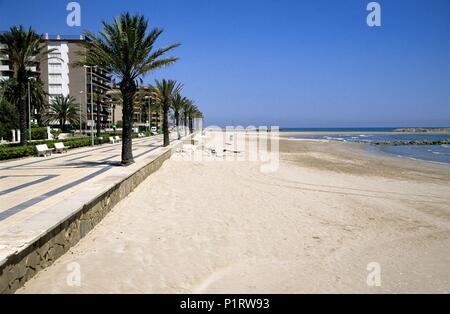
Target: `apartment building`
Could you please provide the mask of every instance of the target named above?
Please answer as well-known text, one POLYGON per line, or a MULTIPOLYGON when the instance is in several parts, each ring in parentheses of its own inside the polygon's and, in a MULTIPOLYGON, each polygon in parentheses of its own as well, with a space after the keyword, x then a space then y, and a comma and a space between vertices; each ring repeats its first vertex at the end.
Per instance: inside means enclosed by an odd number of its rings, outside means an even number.
MULTIPOLYGON (((10 64, 9 57, 6 55, 0 55, 0 81, 6 80, 12 77, 13 75, 13 69, 12 69, 10 64)), ((37 75, 37 74, 39 70, 39 65, 37 64, 32 64, 27 68, 31 71, 37 75)), ((2 44, 0 44, 0 48, 2 48, 5 46, 2 44)))
POLYGON ((100 112, 101 128, 106 128, 111 126, 112 120, 112 109, 108 101, 106 94, 111 87, 111 76, 103 70, 99 68, 90 68, 74 65, 82 58, 79 54, 83 48, 80 44, 87 39, 82 36, 50 36, 46 33, 44 37, 47 43, 49 51, 48 58, 40 63, 40 77, 49 96, 49 103, 57 96, 73 96, 77 102, 81 104, 81 119, 85 128, 90 120, 97 121, 97 106, 99 105, 100 112), (93 113, 91 113, 91 99, 93 103, 93 113))
MULTIPOLYGON (((162 112, 156 109, 156 106, 148 99, 144 97, 139 97, 140 92, 144 91, 148 91, 148 87, 139 87, 137 92, 135 98, 133 109, 133 123, 134 127, 147 128, 150 126, 154 126, 160 129, 162 124, 162 112)), ((112 101, 113 107, 115 109, 113 113, 113 120, 115 123, 122 120, 122 112, 118 110, 122 110, 122 106, 121 102, 112 101)), ((116 94, 120 94, 119 87, 120 86, 114 85, 112 90, 114 90, 116 94)))
MULTIPOLYGON (((10 78, 12 74, 12 73, 9 66, 9 61, 8 56, 2 55, 0 55, 0 81, 2 81, 10 78)), ((2 48, 5 46, 1 44, 0 43, 0 48, 2 48)))
MULTIPOLYGON (((138 127, 151 127, 155 126, 159 129, 161 129, 163 118, 161 110, 157 109, 155 104, 152 103, 151 99, 143 97, 145 99, 136 99, 133 112, 133 117, 134 125, 138 127)), ((146 87, 139 87, 139 91, 148 92, 150 88, 146 87)))

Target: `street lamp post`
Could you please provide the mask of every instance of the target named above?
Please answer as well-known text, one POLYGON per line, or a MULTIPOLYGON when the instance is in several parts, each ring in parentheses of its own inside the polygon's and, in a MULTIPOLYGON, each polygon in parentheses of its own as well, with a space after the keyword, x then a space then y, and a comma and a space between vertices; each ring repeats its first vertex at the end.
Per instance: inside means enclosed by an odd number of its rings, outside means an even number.
POLYGON ((79 110, 80 126, 80 137, 82 134, 82 96, 84 92, 82 91, 79 92, 80 96, 80 103, 79 110))
POLYGON ((28 80, 28 118, 29 126, 28 124, 29 136, 29 140, 30 142, 32 138, 31 125, 31 99, 30 82, 31 80, 35 80, 35 78, 33 77, 29 77, 28 80))
POLYGON ((90 70, 90 84, 91 102, 91 108, 90 106, 91 112, 91 124, 90 128, 91 138, 91 145, 94 146, 94 141, 93 126, 94 122, 93 113, 93 68, 97 69, 97 66, 85 66, 85 68, 89 68, 90 70))
POLYGON ((94 122, 93 113, 93 71, 91 66, 90 68, 90 76, 91 100, 91 128, 90 126, 91 134, 91 145, 94 146, 94 141, 93 126, 94 122))
POLYGON ((149 96, 145 96, 146 99, 148 99, 148 130, 150 133, 151 127, 151 97, 149 96))
POLYGON ((113 121, 113 105, 111 99, 109 99, 109 106, 110 110, 109 125, 109 129, 112 129, 113 121))

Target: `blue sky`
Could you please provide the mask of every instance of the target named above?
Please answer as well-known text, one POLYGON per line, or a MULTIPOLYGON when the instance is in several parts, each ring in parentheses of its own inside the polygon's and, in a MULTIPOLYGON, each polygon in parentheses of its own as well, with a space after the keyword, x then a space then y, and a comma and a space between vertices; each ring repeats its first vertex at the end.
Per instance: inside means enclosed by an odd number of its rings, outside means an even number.
POLYGON ((39 0, 17 1, 0 0, 0 30, 5 30, 14 24, 31 25, 38 33, 63 34, 79 34, 86 29, 97 31, 101 27, 100 20, 108 20, 124 11, 143 14, 150 19, 150 25, 165 28, 160 45, 181 41, 182 47, 175 52, 181 59, 178 64, 151 74, 145 80, 149 82, 162 77, 180 80, 185 83, 185 94, 196 101, 206 115, 206 124, 278 125, 286 127, 422 126, 450 126, 450 0, 391 0, 379 1, 382 9, 382 27, 369 28, 366 23, 368 0, 175 0, 81 1, 82 27, 67 27, 65 6, 70 1, 58 0, 39 0))

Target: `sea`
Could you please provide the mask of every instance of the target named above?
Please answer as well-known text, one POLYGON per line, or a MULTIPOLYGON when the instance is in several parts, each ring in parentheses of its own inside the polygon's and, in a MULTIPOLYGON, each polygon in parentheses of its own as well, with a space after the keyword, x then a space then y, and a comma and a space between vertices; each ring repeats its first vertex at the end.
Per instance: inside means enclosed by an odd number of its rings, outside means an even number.
POLYGON ((292 136, 292 138, 319 139, 347 142, 354 142, 367 143, 366 149, 372 153, 393 155, 398 157, 421 160, 432 162, 450 164, 450 145, 369 145, 370 142, 381 142, 412 141, 444 140, 450 138, 450 134, 431 134, 427 133, 403 134, 394 133, 390 134, 383 134, 383 132, 393 132, 396 128, 283 128, 279 131, 290 132, 320 132, 323 134, 317 135, 302 135, 292 136), (360 135, 355 133, 361 132, 360 135))

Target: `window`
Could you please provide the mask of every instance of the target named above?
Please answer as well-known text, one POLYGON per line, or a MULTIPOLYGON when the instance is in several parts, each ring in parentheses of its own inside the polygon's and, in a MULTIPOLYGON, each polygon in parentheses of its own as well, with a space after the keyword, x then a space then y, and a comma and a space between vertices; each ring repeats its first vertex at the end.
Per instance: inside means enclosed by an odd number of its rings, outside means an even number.
POLYGON ((49 68, 52 69, 60 69, 61 67, 61 63, 49 63, 49 68))
POLYGON ((50 53, 49 55, 49 59, 60 59, 61 57, 61 53, 50 53))
POLYGON ((62 85, 60 84, 49 84, 49 94, 61 94, 62 92, 62 85))
POLYGON ((48 75, 50 76, 48 77, 52 78, 57 79, 62 77, 63 76, 59 73, 53 73, 48 75))

